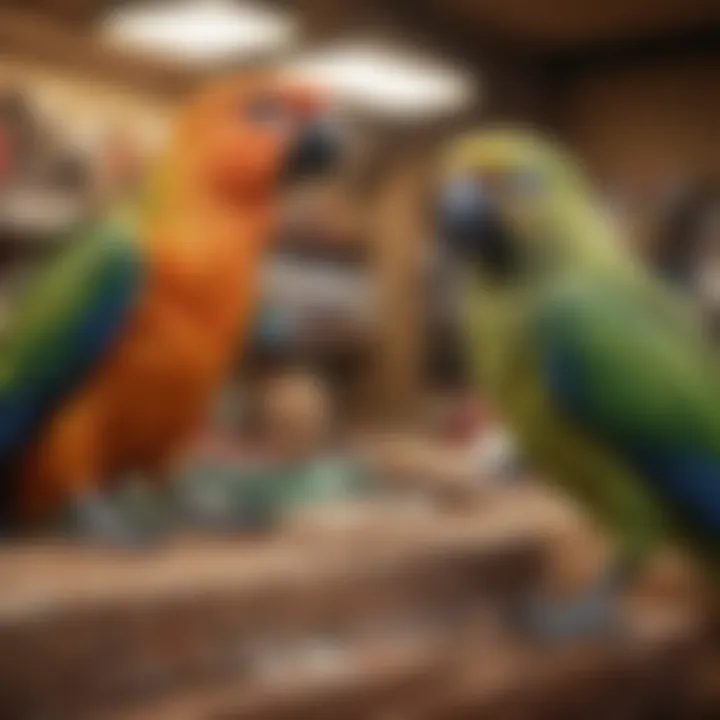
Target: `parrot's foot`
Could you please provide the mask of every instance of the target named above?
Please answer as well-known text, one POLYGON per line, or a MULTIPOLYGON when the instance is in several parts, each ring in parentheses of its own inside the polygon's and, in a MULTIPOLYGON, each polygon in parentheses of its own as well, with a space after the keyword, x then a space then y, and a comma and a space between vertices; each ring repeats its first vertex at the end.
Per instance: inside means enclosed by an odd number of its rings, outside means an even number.
POLYGON ((161 534, 136 527, 106 498, 96 492, 88 492, 76 497, 70 506, 68 529, 72 537, 84 542, 118 549, 143 550, 156 546, 161 538, 161 534))
POLYGON ((621 595, 634 574, 618 563, 609 567, 597 583, 580 595, 567 600, 556 600, 535 596, 521 604, 515 616, 515 624, 523 635, 539 640, 552 641, 565 641, 577 639, 609 639, 616 640, 628 637, 628 629, 623 623, 620 611, 621 607, 621 595))
POLYGON ((554 601, 543 598, 534 598, 526 602, 520 607, 516 617, 518 628, 522 634, 538 640, 555 641, 586 639, 620 638, 625 634, 620 620, 616 599, 601 594, 589 594, 586 596, 566 601, 554 601))
POLYGON ((203 534, 226 536, 253 534, 263 534, 272 530, 275 525, 275 519, 264 513, 251 514, 227 509, 220 511, 208 508, 199 503, 195 504, 184 501, 179 511, 183 525, 203 534))

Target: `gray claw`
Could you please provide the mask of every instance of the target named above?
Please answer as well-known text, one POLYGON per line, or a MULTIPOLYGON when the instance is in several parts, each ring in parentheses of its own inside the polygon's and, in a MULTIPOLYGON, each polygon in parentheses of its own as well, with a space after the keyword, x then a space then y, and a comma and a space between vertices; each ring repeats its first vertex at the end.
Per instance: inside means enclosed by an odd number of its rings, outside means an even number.
POLYGON ((620 612, 620 598, 636 576, 636 565, 625 560, 621 556, 609 564, 601 574, 596 583, 581 595, 567 601, 552 601, 548 599, 535 597, 523 603, 518 610, 515 620, 522 633, 533 638, 542 640, 603 639, 623 640, 631 636, 621 619, 620 612))
POLYGON ((77 497, 73 502, 69 510, 69 531, 71 536, 85 542, 118 549, 144 550, 155 546, 160 538, 157 533, 150 533, 133 526, 107 499, 92 491, 77 497))
POLYGON ((573 601, 555 602, 546 599, 534 598, 520 606, 517 619, 519 627, 522 633, 536 639, 548 641, 558 641, 580 639, 602 639, 622 635, 622 629, 619 621, 618 608, 614 598, 597 594, 590 594, 573 601))

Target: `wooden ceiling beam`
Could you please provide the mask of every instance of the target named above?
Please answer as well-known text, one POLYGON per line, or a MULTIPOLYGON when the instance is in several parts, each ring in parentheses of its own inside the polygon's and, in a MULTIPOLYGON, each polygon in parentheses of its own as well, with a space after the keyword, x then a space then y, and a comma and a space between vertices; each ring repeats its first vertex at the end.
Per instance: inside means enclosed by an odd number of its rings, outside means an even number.
POLYGON ((95 19, 104 8, 112 4, 108 0, 4 0, 3 4, 7 9, 20 10, 41 14, 45 17, 61 23, 67 26, 86 24, 95 19))
POLYGON ((130 56, 107 47, 85 31, 72 29, 53 22, 43 15, 3 7, 0 11, 0 56, 18 58, 32 64, 61 68, 85 77, 102 79, 159 96, 170 96, 185 92, 192 87, 201 79, 201 75, 185 69, 130 56))
POLYGON ((468 0, 418 0, 417 5, 429 7, 457 28, 472 30, 482 34, 494 33, 506 41, 533 47, 540 52, 552 52, 562 49, 570 49, 597 42, 640 40, 673 32, 681 32, 720 21, 720 7, 715 0, 634 0, 606 0, 601 3, 578 2, 574 0, 468 0))
POLYGON ((581 48, 570 49, 550 54, 546 58, 554 73, 574 76, 588 72, 622 70, 639 63, 645 64, 689 57, 703 57, 720 59, 720 27, 705 26, 660 35, 642 40, 629 40, 622 42, 598 42, 589 44, 581 48))

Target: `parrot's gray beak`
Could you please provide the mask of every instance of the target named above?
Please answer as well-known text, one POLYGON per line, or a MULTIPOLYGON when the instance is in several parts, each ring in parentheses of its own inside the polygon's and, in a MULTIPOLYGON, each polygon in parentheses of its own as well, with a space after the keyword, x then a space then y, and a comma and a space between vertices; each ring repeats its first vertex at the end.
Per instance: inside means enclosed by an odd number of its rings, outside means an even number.
POLYGON ((337 168, 340 164, 343 145, 343 136, 340 126, 333 118, 322 116, 311 120, 301 127, 292 142, 285 160, 281 175, 282 185, 288 185, 328 174, 337 168))
POLYGON ((461 178, 450 181, 441 192, 438 213, 438 221, 440 236, 452 255, 484 270, 489 274, 499 276, 506 276, 514 271, 518 263, 517 247, 512 234, 492 198, 484 193, 481 182, 473 178, 461 178))

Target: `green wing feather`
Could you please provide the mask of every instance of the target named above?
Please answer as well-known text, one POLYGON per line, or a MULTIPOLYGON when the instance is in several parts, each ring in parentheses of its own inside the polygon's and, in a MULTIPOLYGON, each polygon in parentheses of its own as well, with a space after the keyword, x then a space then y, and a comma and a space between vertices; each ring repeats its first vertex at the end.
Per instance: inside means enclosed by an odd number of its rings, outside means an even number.
POLYGON ((75 390, 111 348, 137 298, 142 276, 142 258, 135 239, 125 224, 107 220, 80 232, 68 249, 33 284, 0 345, 0 517, 12 513, 15 467, 26 448, 35 438, 59 404, 75 390))
POLYGON ((591 283, 555 293, 539 313, 537 333, 544 379, 561 410, 593 438, 629 465, 655 495, 671 508, 675 516, 713 542, 720 542, 720 387, 715 369, 715 358, 695 336, 636 295, 630 296, 620 288, 599 287, 591 283))

